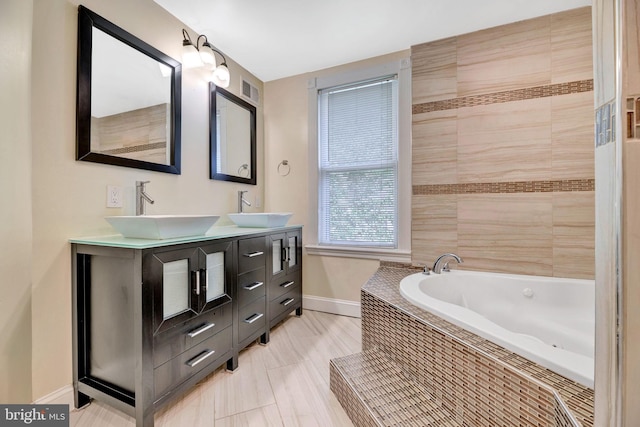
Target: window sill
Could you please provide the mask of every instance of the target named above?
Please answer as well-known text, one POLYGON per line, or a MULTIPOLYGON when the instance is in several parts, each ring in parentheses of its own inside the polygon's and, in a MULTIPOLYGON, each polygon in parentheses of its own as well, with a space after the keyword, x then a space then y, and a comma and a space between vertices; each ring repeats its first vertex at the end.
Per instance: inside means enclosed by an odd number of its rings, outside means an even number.
POLYGON ((381 261, 386 261, 404 263, 411 263, 411 252, 399 249, 379 249, 362 247, 347 247, 325 246, 319 245, 312 244, 304 246, 308 255, 321 256, 327 256, 353 258, 366 259, 373 259, 381 261))

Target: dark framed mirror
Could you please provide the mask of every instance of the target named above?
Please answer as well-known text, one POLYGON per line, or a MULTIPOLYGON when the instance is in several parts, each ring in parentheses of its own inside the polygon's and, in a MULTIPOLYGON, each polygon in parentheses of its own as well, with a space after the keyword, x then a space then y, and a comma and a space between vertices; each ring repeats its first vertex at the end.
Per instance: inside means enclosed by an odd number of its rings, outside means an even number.
POLYGON ((256 107, 225 90, 210 83, 210 179, 229 181, 256 185, 256 107))
POLYGON ((157 49, 83 6, 78 6, 76 160, 85 161, 171 173, 180 175, 181 155, 181 64, 157 49))

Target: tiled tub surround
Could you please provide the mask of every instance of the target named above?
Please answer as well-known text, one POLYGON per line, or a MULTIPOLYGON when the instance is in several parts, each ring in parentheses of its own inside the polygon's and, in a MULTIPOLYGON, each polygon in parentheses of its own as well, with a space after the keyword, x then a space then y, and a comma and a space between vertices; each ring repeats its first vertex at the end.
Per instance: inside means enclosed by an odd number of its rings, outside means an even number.
POLYGON ((415 269, 382 266, 362 288, 362 353, 333 360, 331 364, 331 387, 356 426, 380 425, 453 426, 542 426, 546 427, 593 426, 593 390, 565 378, 411 304, 399 294, 399 283, 404 277, 416 273, 415 269))
POLYGON ((595 300, 594 280, 558 278, 472 271, 456 269, 446 273, 425 275, 421 272, 403 278, 400 283, 400 293, 407 301, 464 329, 480 336, 587 387, 593 388, 594 370, 595 300))
POLYGON ((414 264, 427 264, 444 252, 462 253, 469 269, 510 273, 594 279, 594 125, 591 9, 587 7, 541 17, 419 45, 412 46, 412 260, 414 264))

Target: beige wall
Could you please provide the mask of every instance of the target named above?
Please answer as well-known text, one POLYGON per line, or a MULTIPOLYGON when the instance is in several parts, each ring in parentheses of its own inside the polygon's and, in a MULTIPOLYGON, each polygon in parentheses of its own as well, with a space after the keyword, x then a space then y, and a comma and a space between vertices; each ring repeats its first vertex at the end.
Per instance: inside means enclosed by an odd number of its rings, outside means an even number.
MULTIPOLYGON (((181 213, 197 214, 210 213, 223 215, 236 210, 236 190, 249 190, 249 198, 264 197, 263 158, 261 108, 258 112, 259 186, 252 186, 209 180, 209 89, 202 70, 182 70, 182 175, 175 175, 75 161, 75 107, 77 0, 35 0, 34 5, 33 28, 33 162, 14 177, 29 172, 33 181, 33 305, 33 390, 30 397, 38 398, 71 383, 71 282, 70 237, 113 233, 113 229, 103 220, 104 215, 134 214, 134 186, 136 180, 150 180, 147 190, 157 203, 148 207, 148 214, 181 213), (107 184, 124 187, 125 203, 123 209, 109 209, 105 207, 107 184)), ((107 2, 100 0, 83 0, 82 4, 172 57, 180 60, 183 24, 151 0, 114 0, 107 2)), ((261 89, 263 84, 228 58, 232 78, 229 90, 239 95, 241 74, 261 89)), ((228 222, 227 218, 221 218, 220 223, 228 222)))
MULTIPOLYGON (((640 418, 640 370, 640 313, 638 306, 640 294, 640 167, 640 126, 637 127, 632 139, 623 134, 624 143, 622 152, 623 160, 623 248, 623 324, 624 348, 622 369, 624 381, 622 385, 622 399, 624 426, 629 427, 637 425, 640 418)), ((638 20, 640 13, 640 0, 624 0, 622 25, 624 42, 622 56, 623 69, 622 110, 625 111, 625 100, 632 99, 636 101, 634 118, 636 124, 640 124, 640 43, 640 24, 638 20)), ((623 129, 625 124, 623 112, 623 129)))
MULTIPOLYGON (((314 166, 309 164, 309 109, 308 80, 315 78, 328 76, 382 64, 408 57, 409 51, 401 51, 393 54, 273 81, 265 83, 264 111, 265 119, 265 175, 267 191, 265 205, 266 211, 286 211, 294 213, 291 222, 310 226, 309 197, 314 197, 314 190, 309 188, 308 169, 314 166), (291 170, 288 176, 281 176, 276 169, 281 160, 288 160, 291 170)), ((379 262, 375 260, 309 255, 304 250, 303 255, 304 293, 306 297, 330 298, 360 302, 360 287, 377 269, 379 262)))
POLYGON ((430 264, 441 253, 455 252, 464 258, 466 268, 536 275, 587 278, 594 278, 594 197, 591 8, 581 8, 412 47, 413 99, 413 166, 412 260, 414 264, 430 264))
POLYGON ((29 0, 8 0, 0 2, 0 82, 0 126, 2 132, 0 139, 0 363, 0 402, 7 403, 29 402, 31 398, 31 275, 30 268, 32 260, 31 207, 31 115, 30 110, 31 74, 31 39, 33 2, 29 0))

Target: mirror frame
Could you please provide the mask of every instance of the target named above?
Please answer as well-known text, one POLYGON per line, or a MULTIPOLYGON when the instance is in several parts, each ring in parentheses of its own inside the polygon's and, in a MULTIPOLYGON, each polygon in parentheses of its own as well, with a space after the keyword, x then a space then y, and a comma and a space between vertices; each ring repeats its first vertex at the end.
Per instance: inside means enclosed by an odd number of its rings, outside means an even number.
POLYGON ((181 170, 181 76, 182 64, 80 4, 78 8, 77 82, 76 115, 76 160, 149 170, 176 174, 180 174, 181 170), (156 163, 104 154, 91 151, 91 114, 92 28, 96 28, 168 67, 172 70, 171 85, 170 141, 168 141, 170 150, 170 164, 156 163))
POLYGON ((257 182, 257 174, 256 167, 257 163, 256 146, 256 107, 233 94, 217 86, 213 83, 210 83, 210 179, 250 184, 255 186, 257 182), (217 123, 216 113, 217 107, 217 102, 216 97, 218 93, 227 100, 234 103, 239 106, 248 110, 250 114, 250 155, 251 173, 249 177, 244 177, 220 173, 216 168, 217 162, 217 152, 216 148, 218 143, 216 135, 217 123))

